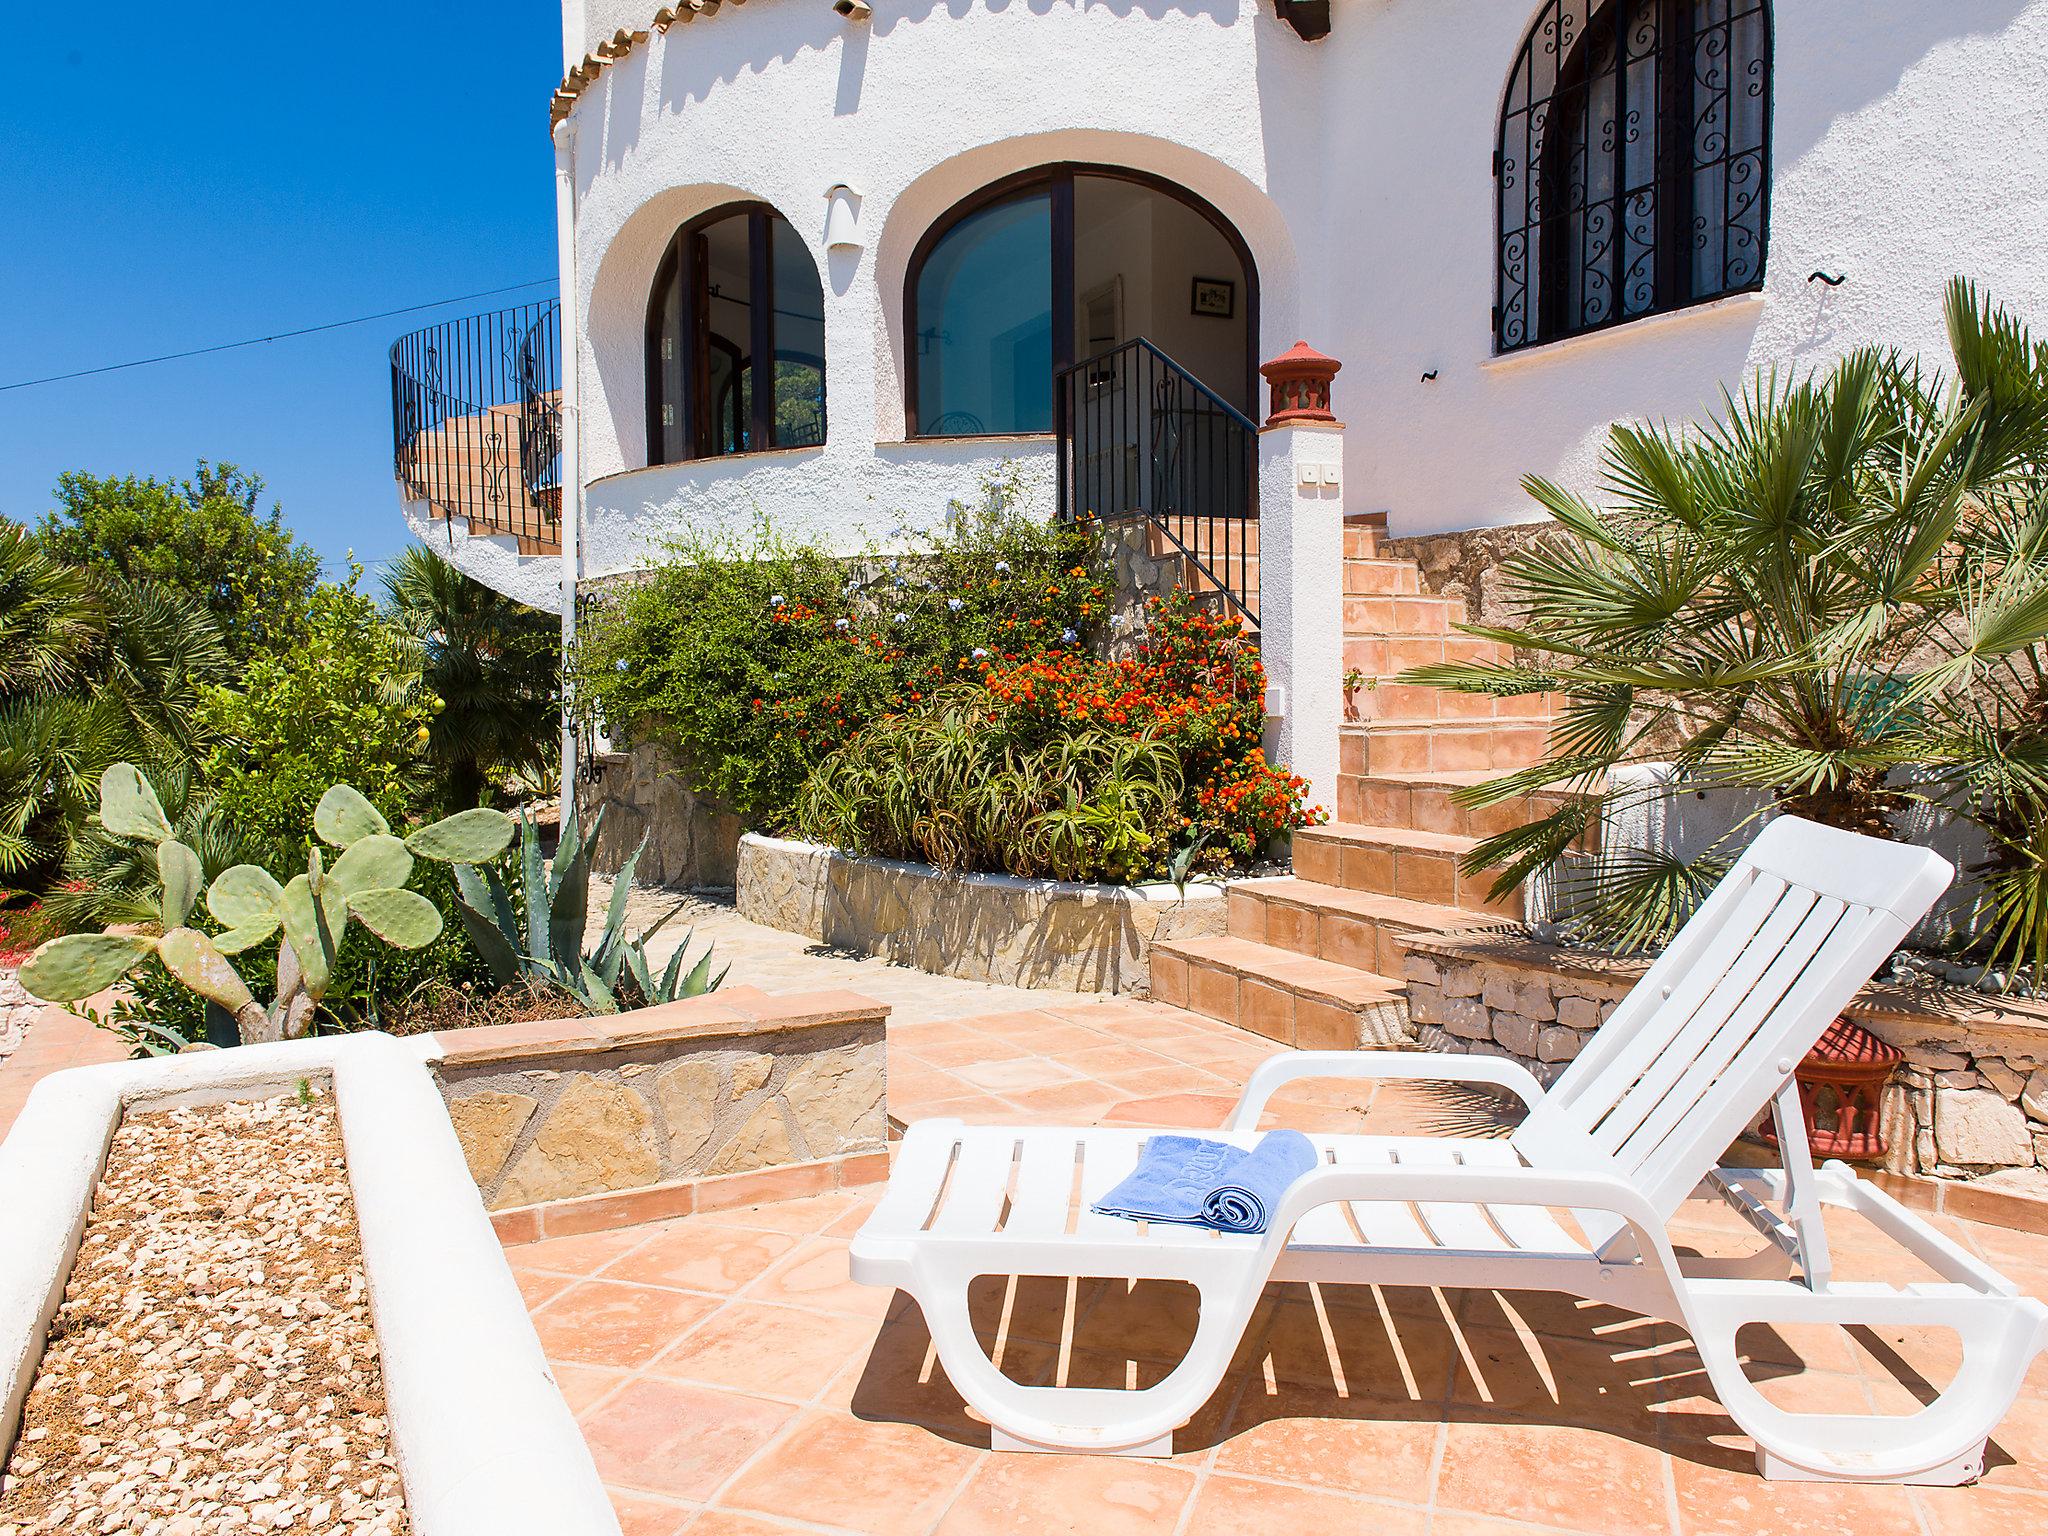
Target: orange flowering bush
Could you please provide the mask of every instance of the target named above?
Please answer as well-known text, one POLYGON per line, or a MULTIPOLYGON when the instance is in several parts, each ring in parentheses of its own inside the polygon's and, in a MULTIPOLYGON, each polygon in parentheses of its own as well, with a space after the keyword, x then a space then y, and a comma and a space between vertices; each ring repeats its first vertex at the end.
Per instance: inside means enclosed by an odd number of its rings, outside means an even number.
POLYGON ((977 685, 960 685, 871 725, 819 765, 797 806, 798 830, 805 836, 864 854, 925 860, 943 868, 1122 882, 1162 878, 1178 870, 1242 867, 1288 830, 1324 819, 1305 802, 1306 782, 1267 763, 1261 745, 1265 677, 1255 649, 1235 625, 1177 595, 1150 604, 1143 634, 1127 654, 1108 659, 1068 645, 1041 652, 1004 650, 980 659, 977 685))

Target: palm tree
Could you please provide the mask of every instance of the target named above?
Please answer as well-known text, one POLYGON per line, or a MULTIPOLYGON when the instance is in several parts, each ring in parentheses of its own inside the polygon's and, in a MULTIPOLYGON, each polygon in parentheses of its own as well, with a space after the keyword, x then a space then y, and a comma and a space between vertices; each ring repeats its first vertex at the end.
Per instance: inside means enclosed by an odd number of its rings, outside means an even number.
POLYGON ((181 758, 196 745, 194 715, 201 686, 222 679, 228 664, 215 623, 197 603, 181 594, 62 564, 45 554, 23 529, 0 523, 0 879, 39 886, 59 868, 78 829, 90 819, 103 767, 122 758, 181 758))
POLYGON ((407 547, 384 580, 394 615, 421 647, 422 683, 443 705, 431 724, 426 756, 442 777, 443 797, 450 807, 463 808, 481 803, 495 775, 510 773, 539 778, 552 760, 559 691, 559 632, 553 620, 473 580, 424 546, 407 547))
MULTIPOLYGON (((1753 816, 1691 860, 1661 848, 1607 847, 1595 859, 1570 856, 1594 827, 1624 824, 1635 803, 1668 792, 1630 769, 1666 762, 1691 786, 1755 791, 1763 805, 1862 832, 1890 836, 1897 811, 1918 798, 1991 825, 2018 820, 2036 841, 2048 795, 2048 736, 2020 751, 2017 722, 2048 711, 2038 663, 2048 631, 2048 505, 2039 494, 2041 464, 2048 462, 2047 368, 2022 329, 1959 280, 1946 301, 1957 375, 1951 384, 1896 353, 1862 349, 1813 378, 1760 377, 1701 428, 1616 427, 1605 455, 1603 506, 1538 477, 1524 483, 1560 527, 1503 565, 1520 624, 1471 631, 1517 647, 1514 664, 1418 668, 1404 680, 1497 695, 1547 691, 1564 696, 1544 762, 1462 793, 1469 804, 1491 804, 1546 787, 1571 791, 1556 812, 1484 841, 1467 857, 1468 870, 1499 869, 1498 892, 1543 869, 1558 869, 1577 927, 1594 939, 1634 948, 1667 936, 1753 831, 1753 816), (1978 696, 1992 671, 2007 677, 2011 698, 1989 717, 1978 696), (1934 767, 1938 785, 1912 787, 1907 766, 1934 767)), ((2048 876, 2035 861, 2026 899, 2039 910, 2036 943, 2048 947, 2048 876)))

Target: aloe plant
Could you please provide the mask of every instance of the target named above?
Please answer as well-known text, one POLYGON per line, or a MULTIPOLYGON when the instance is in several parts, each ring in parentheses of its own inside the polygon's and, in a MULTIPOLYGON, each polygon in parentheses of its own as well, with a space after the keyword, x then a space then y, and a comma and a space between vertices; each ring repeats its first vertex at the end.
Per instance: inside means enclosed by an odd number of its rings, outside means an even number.
POLYGON ((496 868, 456 866, 458 917, 500 987, 524 980, 558 985, 596 1013, 617 1013, 623 1001, 645 1006, 705 994, 720 986, 730 966, 711 975, 711 945, 686 972, 684 965, 693 932, 687 930, 663 971, 655 973, 644 948, 672 912, 629 941, 624 932, 634 869, 648 842, 645 836, 617 872, 600 943, 587 954, 581 947, 588 915, 590 870, 604 820, 601 808, 583 836, 572 807, 565 819, 552 869, 544 858, 537 825, 522 812, 519 822, 518 876, 522 900, 515 902, 512 888, 496 868))
POLYGON ((232 1019, 244 1044, 304 1036, 331 981, 337 957, 354 925, 397 949, 419 949, 433 942, 443 929, 440 913, 427 899, 405 888, 417 856, 462 868, 498 856, 512 837, 512 819, 496 809, 467 810, 397 838, 382 815, 354 788, 335 784, 319 800, 306 870, 283 883, 261 866, 244 862, 222 871, 204 891, 206 908, 222 931, 211 936, 190 925, 204 878, 199 854, 177 838, 147 777, 128 762, 111 765, 101 779, 99 820, 110 835, 152 845, 162 890, 157 922, 135 930, 66 934, 42 944, 20 969, 21 984, 34 996, 50 1002, 76 1002, 110 986, 153 955, 178 982, 232 1019), (276 996, 268 1005, 257 1001, 229 958, 279 935, 276 996), (320 844, 339 850, 330 868, 320 844))

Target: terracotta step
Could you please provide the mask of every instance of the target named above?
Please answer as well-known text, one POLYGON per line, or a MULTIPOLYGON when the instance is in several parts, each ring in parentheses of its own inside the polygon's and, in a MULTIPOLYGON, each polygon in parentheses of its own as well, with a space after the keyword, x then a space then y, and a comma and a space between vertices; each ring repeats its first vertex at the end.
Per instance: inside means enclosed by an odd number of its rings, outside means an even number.
POLYGON ((1382 719, 1345 724, 1340 740, 1340 768, 1343 773, 1377 776, 1396 776, 1447 771, 1486 770, 1501 772, 1533 764, 1543 757, 1550 726, 1543 720, 1488 719, 1475 721, 1382 719))
POLYGON ((1403 984, 1379 975, 1234 936, 1156 942, 1150 951, 1151 993, 1155 1000, 1195 1011, 1283 1044, 1303 1049, 1383 1048, 1409 1044, 1411 1036, 1403 984))
POLYGON ((1556 711, 1557 700, 1551 695, 1495 695, 1370 679, 1347 697, 1347 719, 1359 723, 1386 721, 1550 721, 1556 711))
POLYGON ((1344 565, 1345 595, 1350 598, 1391 595, 1413 596, 1421 594, 1421 574, 1419 566, 1414 561, 1404 560, 1347 558, 1344 565))
POLYGON ((1479 808, 1462 807, 1453 798, 1454 792, 1498 776, 1487 770, 1407 775, 1340 774, 1337 819, 1345 823, 1406 828, 1477 838, 1490 837, 1554 812, 1573 796, 1563 791, 1547 790, 1479 808))
POLYGON ((1404 955, 1399 940, 1418 933, 1442 934, 1491 920, 1460 909, 1289 877, 1233 882, 1228 889, 1228 932, 1232 936, 1389 977, 1402 975, 1404 955))
POLYGON ((1336 822, 1294 833, 1293 856, 1297 877, 1316 884, 1397 897, 1406 901, 1456 909, 1483 917, 1515 919, 1522 915, 1521 895, 1516 890, 1494 903, 1487 894, 1494 875, 1468 876, 1459 871, 1458 860, 1476 845, 1477 838, 1397 827, 1336 822))
POLYGON ((1389 636, 1347 633, 1344 643, 1344 661, 1347 670, 1356 670, 1373 679, 1394 679, 1413 667, 1451 663, 1502 664, 1512 659, 1512 649, 1497 642, 1466 635, 1389 636))
POLYGON ((1347 635, 1414 636, 1441 636, 1451 633, 1454 625, 1467 621, 1467 610, 1462 599, 1415 595, 1382 595, 1378 596, 1347 596, 1344 602, 1344 630, 1347 635))
MULTIPOLYGON (((1228 550, 1233 557, 1240 554, 1256 558, 1259 551, 1259 524, 1256 518, 1167 517, 1167 528, 1192 550, 1228 550)), ((1166 529, 1147 520, 1148 552, 1155 560, 1180 553, 1166 529)))
POLYGON ((1377 559, 1387 534, 1385 512, 1345 514, 1343 523, 1344 553, 1347 558, 1377 559))

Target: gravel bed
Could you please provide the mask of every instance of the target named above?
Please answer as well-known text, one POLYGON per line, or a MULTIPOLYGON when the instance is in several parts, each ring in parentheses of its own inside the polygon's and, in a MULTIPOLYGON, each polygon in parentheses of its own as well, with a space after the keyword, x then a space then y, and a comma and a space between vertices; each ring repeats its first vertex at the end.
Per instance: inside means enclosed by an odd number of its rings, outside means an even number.
POLYGON ((98 1536, 198 1536, 255 1531, 400 1536, 410 1530, 384 1415, 382 1379, 338 1124, 331 1098, 302 1089, 299 1096, 126 1117, 116 1132, 90 1218, 0 1486, 0 1536, 88 1533, 98 1536))

